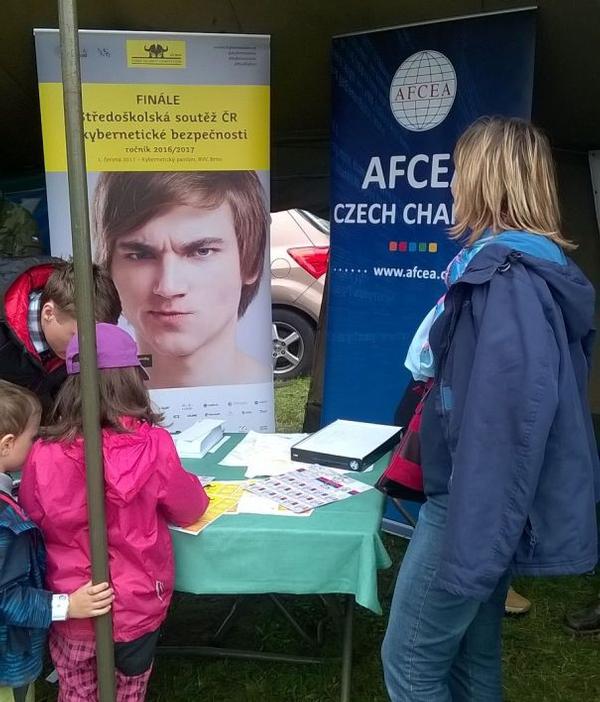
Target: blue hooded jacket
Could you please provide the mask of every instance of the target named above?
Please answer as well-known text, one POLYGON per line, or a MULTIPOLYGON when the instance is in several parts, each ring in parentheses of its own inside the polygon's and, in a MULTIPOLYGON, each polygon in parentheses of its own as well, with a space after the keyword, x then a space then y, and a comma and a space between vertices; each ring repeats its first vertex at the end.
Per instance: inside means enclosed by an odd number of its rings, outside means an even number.
POLYGON ((487 601, 506 569, 525 575, 577 574, 593 569, 598 559, 595 505, 600 497, 600 470, 587 397, 587 387, 593 337, 594 289, 579 269, 549 240, 528 233, 510 233, 485 246, 472 260, 461 279, 448 290, 444 312, 431 328, 429 339, 437 367, 435 385, 425 404, 421 428, 422 462, 426 495, 448 495, 448 517, 443 554, 437 577, 439 586, 454 594, 487 601))
MULTIPOLYGON (((33 681, 41 673, 47 632, 51 623, 51 593, 44 590, 45 552, 40 531, 20 510, 10 495, 10 490, 4 490, 6 480, 0 480, 0 579, 0 687, 21 687, 33 681)), ((0 478, 13 482, 7 476, 0 474, 0 478)))

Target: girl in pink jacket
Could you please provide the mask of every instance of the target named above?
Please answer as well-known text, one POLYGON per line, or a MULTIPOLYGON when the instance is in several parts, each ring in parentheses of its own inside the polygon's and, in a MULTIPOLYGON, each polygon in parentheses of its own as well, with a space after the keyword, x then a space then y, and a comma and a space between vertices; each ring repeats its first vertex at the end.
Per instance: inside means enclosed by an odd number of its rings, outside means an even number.
MULTIPOLYGON (((197 520, 205 510, 209 501, 197 477, 184 471, 169 433, 157 425, 162 418, 153 411, 143 379, 135 342, 125 331, 114 325, 98 324, 96 330, 105 483, 110 577, 115 594, 113 620, 117 674, 117 702, 144 700, 160 626, 166 616, 174 585, 174 562, 168 524, 187 525, 197 520)), ((34 446, 25 465, 20 490, 20 502, 43 533, 47 549, 47 587, 53 592, 71 593, 90 580, 91 570, 82 423, 78 336, 74 337, 67 349, 66 367, 69 375, 57 398, 52 425, 34 446)), ((83 619, 54 623, 50 636, 50 650, 59 678, 59 702, 90 702, 97 699, 93 621, 83 619)))

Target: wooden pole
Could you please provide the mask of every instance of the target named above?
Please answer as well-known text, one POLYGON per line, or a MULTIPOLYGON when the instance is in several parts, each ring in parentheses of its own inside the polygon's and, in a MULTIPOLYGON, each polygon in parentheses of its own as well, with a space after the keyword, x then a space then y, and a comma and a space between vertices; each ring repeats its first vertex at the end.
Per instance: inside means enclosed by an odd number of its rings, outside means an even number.
MULTIPOLYGON (((109 581, 105 511, 105 494, 99 404, 99 389, 96 353, 95 319, 85 149, 84 144, 79 45, 76 0, 59 0, 58 4, 68 172, 76 301, 81 370, 82 405, 87 487, 87 496, 93 583, 109 581)), ((95 618, 96 646, 99 702, 115 702, 114 657, 111 614, 95 618)))

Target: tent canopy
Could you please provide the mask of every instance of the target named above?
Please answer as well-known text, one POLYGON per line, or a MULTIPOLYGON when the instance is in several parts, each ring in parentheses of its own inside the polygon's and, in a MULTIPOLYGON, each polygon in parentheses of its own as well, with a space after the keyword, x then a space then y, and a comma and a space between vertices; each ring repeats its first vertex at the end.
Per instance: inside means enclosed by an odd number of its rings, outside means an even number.
MULTIPOLYGON (((343 3, 318 0, 202 0, 102 0, 78 0, 80 28, 165 31, 268 33, 272 35, 272 108, 274 205, 283 207, 314 202, 317 210, 327 206, 323 194, 328 172, 328 132, 330 105, 329 55, 332 35, 475 13, 523 7, 529 3, 506 0, 370 0, 347 0, 343 3)), ((600 83, 600 65, 595 54, 600 43, 600 3, 583 0, 539 0, 538 38, 534 103, 535 118, 549 133, 556 148, 581 151, 600 146, 600 100, 597 96, 600 83)), ((0 98, 4 107, 0 114, 0 174, 5 175, 42 171, 43 163, 32 28, 58 26, 55 0, 5 0, 3 7, 3 41, 0 47, 0 98)), ((490 46, 490 51, 502 51, 502 46, 490 46)))
MULTIPOLYGON (((329 190, 330 46, 334 35, 479 13, 522 8, 533 4, 527 0, 344 0, 167 0, 78 0, 80 28, 96 29, 272 34, 272 210, 303 207, 328 216, 329 190)), ((600 63, 596 57, 600 41, 600 3, 596 0, 538 0, 534 120, 548 131, 555 150, 566 233, 581 245, 574 257, 596 284, 600 281, 600 245, 587 152, 600 147, 600 63)), ((12 176, 43 172, 43 162, 33 36, 34 27, 57 27, 57 0, 3 0, 4 33, 0 51, 0 134, 0 176, 12 176)), ((594 375, 591 391, 592 404, 600 419, 600 373, 594 375)), ((600 345, 596 345, 596 368, 600 368, 600 345)), ((504 50, 501 45, 488 47, 491 52, 504 50)))

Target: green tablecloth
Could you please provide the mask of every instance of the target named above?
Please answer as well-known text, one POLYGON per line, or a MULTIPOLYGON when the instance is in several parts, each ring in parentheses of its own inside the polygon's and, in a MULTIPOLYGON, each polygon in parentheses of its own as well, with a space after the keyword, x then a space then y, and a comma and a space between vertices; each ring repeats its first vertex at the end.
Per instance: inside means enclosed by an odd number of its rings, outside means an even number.
MULTIPOLYGON (((246 514, 223 515, 197 536, 173 531, 173 540, 176 562, 176 590, 197 594, 323 594, 336 593, 353 594, 358 603, 376 613, 381 613, 377 589, 377 569, 388 568, 391 562, 380 537, 380 525, 384 504, 384 496, 375 489, 317 509, 309 517, 292 517, 246 514)), ((217 464, 244 436, 240 434, 231 437, 218 451, 199 460, 185 459, 184 464, 188 470, 200 475, 210 475, 220 479, 236 480, 244 477, 245 468, 222 467, 217 464)), ((371 473, 356 473, 356 479, 373 484, 388 462, 387 456, 379 461, 371 473)))

